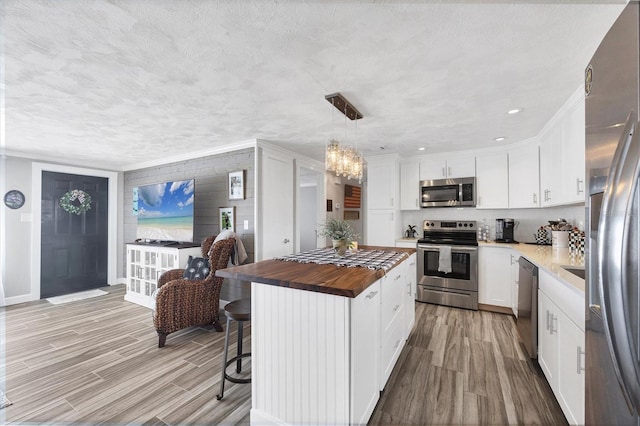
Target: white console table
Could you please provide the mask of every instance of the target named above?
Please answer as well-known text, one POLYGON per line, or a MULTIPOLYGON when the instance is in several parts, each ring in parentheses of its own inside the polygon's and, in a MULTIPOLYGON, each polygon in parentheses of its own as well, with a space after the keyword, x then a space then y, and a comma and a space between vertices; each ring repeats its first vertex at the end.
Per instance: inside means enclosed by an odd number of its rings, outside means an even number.
POLYGON ((159 277, 165 272, 172 269, 184 268, 189 256, 201 257, 201 247, 190 244, 179 244, 168 246, 149 244, 127 244, 127 290, 124 299, 131 302, 153 309, 153 301, 151 296, 156 288, 159 277))

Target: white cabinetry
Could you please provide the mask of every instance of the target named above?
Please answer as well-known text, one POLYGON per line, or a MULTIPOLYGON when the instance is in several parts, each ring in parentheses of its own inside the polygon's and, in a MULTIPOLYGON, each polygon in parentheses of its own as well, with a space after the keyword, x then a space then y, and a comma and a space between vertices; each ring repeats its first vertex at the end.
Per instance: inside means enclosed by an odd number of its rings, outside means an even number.
POLYGON ((405 339, 408 339, 415 323, 415 304, 417 288, 417 254, 413 253, 406 262, 405 279, 406 286, 404 299, 405 321, 405 339))
POLYGON ((357 297, 351 300, 351 338, 352 358, 358 362, 352 362, 351 375, 352 386, 350 391, 351 395, 352 406, 350 415, 352 424, 365 424, 371 415, 379 398, 378 373, 379 369, 380 315, 381 296, 379 280, 357 297))
POLYGON ((367 158, 367 209, 399 209, 398 196, 398 162, 396 156, 379 156, 377 157, 367 158))
POLYGON ((550 121, 540 135, 540 173, 541 207, 584 202, 585 198, 584 188, 585 134, 585 104, 583 91, 580 87, 550 121))
POLYGON ((555 278, 541 268, 539 272, 538 314, 538 361, 567 419, 570 424, 584 424, 584 394, 585 390, 584 381, 584 293, 555 278))
POLYGON ((558 360, 558 339, 557 335, 558 329, 558 314, 554 304, 543 292, 539 291, 538 298, 538 362, 553 389, 553 384, 557 382, 558 360))
POLYGON ((151 296, 157 287, 157 281, 162 274, 168 270, 184 268, 189 256, 202 257, 200 246, 190 247, 182 245, 178 247, 166 247, 149 245, 127 244, 127 288, 125 300, 150 308, 154 309, 154 302, 151 296))
POLYGON ((251 422, 255 424, 367 424, 380 395, 405 343, 405 298, 407 266, 410 261, 405 260, 354 298, 252 282, 252 376, 257 379, 251 383, 252 401, 251 422))
POLYGON ((404 262, 387 273, 384 277, 380 279, 381 291, 381 347, 380 390, 383 390, 385 385, 398 358, 406 340, 405 333, 405 313, 406 271, 406 262, 404 262))
POLYGON ((511 299, 511 306, 513 314, 517 319, 518 315, 518 303, 519 281, 519 255, 515 250, 511 250, 511 282, 512 286, 511 299))
POLYGON ((398 161, 396 156, 385 156, 372 157, 367 159, 367 195, 366 199, 367 207, 365 243, 369 245, 388 246, 394 246, 396 239, 402 234, 400 212, 398 198, 398 161))
POLYGON ((399 213, 394 210, 383 209, 379 210, 369 210, 367 218, 367 244, 374 246, 383 246, 387 247, 395 245, 393 243, 400 233, 397 228, 398 228, 397 223, 399 223, 399 213))
POLYGON ((404 162, 400 164, 400 206, 401 210, 420 210, 420 197, 421 199, 420 188, 419 163, 416 160, 412 162, 404 162))
POLYGON ((443 158, 428 158, 420 161, 420 180, 429 180, 451 178, 458 178, 471 177, 475 176, 476 171, 475 166, 475 157, 466 155, 456 155, 455 157, 443 158))
POLYGON ((541 194, 540 206, 545 207, 560 204, 563 198, 562 191, 562 164, 563 156, 562 123, 556 121, 545 129, 540 138, 540 196, 541 194))
POLYGON ((582 88, 578 88, 578 93, 572 100, 566 112, 566 116, 563 122, 562 130, 563 134, 563 195, 565 203, 585 202, 585 101, 582 88))
POLYGON ((512 271, 511 262, 513 251, 510 247, 496 247, 480 246, 478 250, 478 303, 503 307, 511 307, 512 303, 512 271))
POLYGON ((508 156, 504 151, 503 153, 486 154, 476 157, 476 185, 477 203, 476 208, 481 209, 509 208, 509 179, 508 156))
POLYGON ((509 208, 526 208, 539 207, 539 151, 537 141, 533 140, 524 145, 510 149, 508 154, 509 160, 509 208))

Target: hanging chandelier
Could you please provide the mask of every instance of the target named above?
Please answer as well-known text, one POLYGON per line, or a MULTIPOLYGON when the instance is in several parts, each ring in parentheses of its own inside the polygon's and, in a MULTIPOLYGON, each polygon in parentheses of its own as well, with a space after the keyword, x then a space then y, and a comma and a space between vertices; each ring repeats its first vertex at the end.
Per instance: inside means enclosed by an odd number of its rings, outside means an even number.
MULTIPOLYGON (((357 120, 363 118, 362 114, 354 107, 339 93, 332 94, 324 96, 337 109, 345 115, 345 137, 346 135, 346 119, 348 118, 356 122, 356 128, 355 147, 342 148, 339 141, 334 137, 330 139, 326 149, 326 170, 333 172, 338 176, 346 177, 349 179, 358 179, 361 184, 363 175, 364 163, 362 154, 357 149, 357 120)), ((335 126, 333 122, 333 130, 335 130, 335 126)))

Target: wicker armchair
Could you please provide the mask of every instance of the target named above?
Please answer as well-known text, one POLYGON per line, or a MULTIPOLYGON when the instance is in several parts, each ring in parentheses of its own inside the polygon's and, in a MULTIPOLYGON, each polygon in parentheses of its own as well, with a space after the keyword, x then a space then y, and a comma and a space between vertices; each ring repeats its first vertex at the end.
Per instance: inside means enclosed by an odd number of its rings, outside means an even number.
POLYGON ((223 279, 215 276, 216 270, 226 268, 228 264, 235 243, 234 239, 221 240, 215 243, 210 252, 215 236, 211 236, 202 242, 202 254, 205 258, 209 257, 210 271, 209 275, 203 280, 188 280, 183 278, 184 269, 174 269, 166 272, 160 276, 157 285, 156 309, 153 315, 153 322, 159 337, 158 347, 164 347, 167 335, 181 329, 193 326, 212 324, 217 331, 221 332, 223 329, 219 321, 219 297, 223 279))

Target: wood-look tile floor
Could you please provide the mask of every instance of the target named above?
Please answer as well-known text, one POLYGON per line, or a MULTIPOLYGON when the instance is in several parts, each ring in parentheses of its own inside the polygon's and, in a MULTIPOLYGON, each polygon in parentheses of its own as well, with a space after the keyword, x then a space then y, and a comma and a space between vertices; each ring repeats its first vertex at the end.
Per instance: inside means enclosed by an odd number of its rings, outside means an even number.
POLYGON ((373 414, 370 424, 491 424, 544 424, 561 425, 567 422, 540 369, 528 360, 520 343, 514 319, 510 316, 482 311, 471 311, 421 303, 417 303, 416 324, 373 414))
MULTIPOLYGON (((166 347, 159 349, 149 310, 123 300, 124 285, 104 288, 109 295, 61 305, 52 305, 45 301, 33 302, 0 309, 0 330, 5 332, 0 343, 0 387, 14 404, 0 411, 0 424, 99 424, 183 425, 188 424, 248 424, 251 401, 250 385, 226 383, 224 401, 217 401, 224 334, 208 328, 196 327, 169 335, 166 347)), ((372 424, 559 424, 566 422, 545 381, 527 362, 518 344, 514 320, 508 316, 484 312, 475 312, 417 303, 416 325, 371 419, 372 424)), ((250 324, 246 324, 243 342, 250 349, 250 324)))

